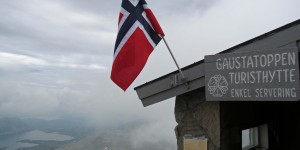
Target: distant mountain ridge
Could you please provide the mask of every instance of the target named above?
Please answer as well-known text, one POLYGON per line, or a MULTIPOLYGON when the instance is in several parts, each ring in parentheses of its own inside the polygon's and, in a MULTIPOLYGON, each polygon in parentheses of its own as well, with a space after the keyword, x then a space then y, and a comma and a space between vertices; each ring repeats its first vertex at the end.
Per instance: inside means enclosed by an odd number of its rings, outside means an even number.
POLYGON ((112 128, 107 128, 94 133, 91 135, 85 138, 78 140, 73 141, 60 147, 55 150, 157 150, 172 150, 176 149, 176 145, 172 143, 170 143, 168 139, 164 139, 158 142, 153 142, 150 138, 149 140, 139 139, 134 138, 134 134, 137 134, 136 130, 148 123, 148 122, 139 121, 135 121, 130 123, 117 126, 116 126, 112 128))
POLYGON ((84 121, 77 119, 72 118, 64 119, 60 118, 54 119, 32 118, 9 118, 0 118, 0 150, 10 149, 21 143, 33 144, 33 147, 21 147, 16 150, 54 150, 59 147, 72 141, 81 139, 93 133, 94 128, 84 125, 84 121), (68 139, 60 141, 62 139, 62 136, 68 136, 74 138, 69 140, 68 139), (20 137, 25 138, 19 140, 19 136, 20 137), (51 139, 49 140, 43 140, 45 139, 51 139))
POLYGON ((5 117, 7 118, 0 118, 0 138, 9 135, 17 134, 28 131, 33 130, 39 130, 51 133, 52 132, 60 132, 58 133, 69 135, 74 137, 75 138, 80 138, 84 137, 90 133, 91 133, 93 129, 89 127, 84 126, 81 120, 69 119, 51 119, 51 120, 36 118, 28 118, 24 119, 16 118, 11 118, 5 117))
MULTIPOLYGON (((18 136, 28 131, 30 132, 33 130, 39 130, 43 131, 47 133, 56 133, 60 134, 67 135, 74 137, 74 140, 60 142, 52 141, 37 141, 23 140, 24 142, 34 144, 38 144, 37 146, 24 148, 20 148, 17 150, 97 150, 95 149, 104 150, 151 150, 156 149, 171 150, 176 149, 176 145, 170 139, 164 138, 158 140, 154 139, 143 139, 144 136, 136 136, 140 134, 144 134, 144 129, 148 129, 148 127, 152 123, 144 120, 139 120, 126 122, 117 122, 109 126, 101 126, 101 122, 97 128, 85 126, 84 121, 68 119, 53 119, 49 120, 45 119, 25 118, 27 119, 11 118, 0 118, 0 141, 5 138, 10 137, 10 134, 15 134, 12 136, 18 136)), ((159 128, 152 131, 151 127, 150 132, 145 130, 146 134, 151 134, 151 132, 161 132, 159 128)), ((5 150, 6 148, 0 145, 0 150, 4 149, 5 150)))
POLYGON ((0 118, 0 137, 3 136, 12 134, 16 134, 20 133, 25 132, 32 129, 31 127, 20 119, 18 118, 0 118))

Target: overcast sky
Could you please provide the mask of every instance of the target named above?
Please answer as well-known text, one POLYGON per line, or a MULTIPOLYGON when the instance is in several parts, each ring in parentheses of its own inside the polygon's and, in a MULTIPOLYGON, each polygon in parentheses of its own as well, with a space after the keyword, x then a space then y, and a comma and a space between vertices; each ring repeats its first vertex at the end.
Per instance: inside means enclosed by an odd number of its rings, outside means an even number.
MULTIPOLYGON (((160 43, 150 57, 144 69, 133 84, 124 92, 110 81, 111 66, 113 58, 113 52, 117 31, 117 24, 121 1, 115 0, 0 0, 0 116, 5 117, 43 117, 78 116, 86 118, 89 122, 99 124, 108 124, 120 121, 124 122, 143 118, 155 122, 154 127, 164 127, 172 137, 175 124, 173 113, 174 105, 174 98, 143 109, 143 107, 133 88, 177 69, 164 44, 160 43)), ((167 0, 148 0, 149 6, 155 14, 165 32, 168 41, 179 63, 183 67, 203 59, 205 55, 211 55, 231 47, 300 18, 300 0, 167 0)))

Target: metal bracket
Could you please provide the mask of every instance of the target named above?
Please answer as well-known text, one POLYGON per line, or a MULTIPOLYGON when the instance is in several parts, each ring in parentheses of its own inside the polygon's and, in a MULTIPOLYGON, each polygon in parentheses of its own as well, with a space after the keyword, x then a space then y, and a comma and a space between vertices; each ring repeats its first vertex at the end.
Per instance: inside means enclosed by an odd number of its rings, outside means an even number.
POLYGON ((180 83, 179 76, 178 74, 175 75, 170 77, 170 87, 175 87, 180 84, 179 81, 180 83))
POLYGON ((190 89, 190 85, 187 79, 188 78, 180 78, 182 77, 178 74, 175 75, 170 77, 170 87, 175 87, 179 85, 186 84, 187 89, 190 89))

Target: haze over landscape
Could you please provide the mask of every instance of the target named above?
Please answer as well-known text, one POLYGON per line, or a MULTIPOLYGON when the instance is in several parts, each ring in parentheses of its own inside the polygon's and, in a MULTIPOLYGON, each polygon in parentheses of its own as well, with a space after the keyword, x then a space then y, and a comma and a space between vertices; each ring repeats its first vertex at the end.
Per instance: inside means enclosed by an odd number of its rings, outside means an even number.
MULTIPOLYGON (((46 150, 71 150, 120 149, 124 150, 157 149, 169 150, 176 149, 176 139, 174 131, 176 124, 173 112, 174 106, 174 98, 162 102, 145 108, 142 105, 133 88, 173 71, 176 67, 164 44, 160 43, 150 57, 144 69, 125 93, 110 80, 110 74, 113 55, 114 44, 117 33, 117 24, 121 1, 117 0, 89 0, 85 1, 75 0, 29 0, 25 1, 13 0, 0 0, 0 150, 35 150, 39 149, 46 150)), ((203 59, 205 55, 214 54, 300 18, 300 0, 248 0, 244 1, 232 0, 170 0, 158 1, 148 0, 149 6, 155 14, 165 32, 168 41, 180 65, 185 66, 203 59)))

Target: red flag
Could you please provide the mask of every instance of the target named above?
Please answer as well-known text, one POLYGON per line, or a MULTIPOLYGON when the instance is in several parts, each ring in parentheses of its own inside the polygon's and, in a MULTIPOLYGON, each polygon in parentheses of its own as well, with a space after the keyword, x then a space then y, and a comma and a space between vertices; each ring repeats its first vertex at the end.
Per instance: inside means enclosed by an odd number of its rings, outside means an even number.
POLYGON ((116 41, 114 52, 114 61, 112 66, 111 79, 121 88, 125 91, 131 84, 136 78, 142 70, 146 63, 149 56, 161 39, 159 35, 164 36, 163 30, 161 28, 158 22, 152 12, 147 6, 146 0, 122 0, 122 6, 119 18, 119 30, 118 35, 116 41))

